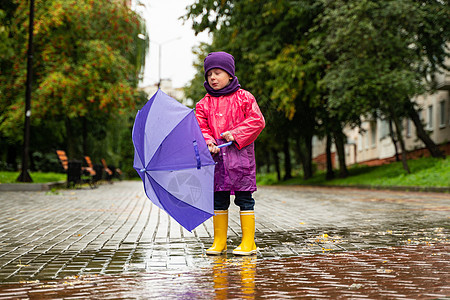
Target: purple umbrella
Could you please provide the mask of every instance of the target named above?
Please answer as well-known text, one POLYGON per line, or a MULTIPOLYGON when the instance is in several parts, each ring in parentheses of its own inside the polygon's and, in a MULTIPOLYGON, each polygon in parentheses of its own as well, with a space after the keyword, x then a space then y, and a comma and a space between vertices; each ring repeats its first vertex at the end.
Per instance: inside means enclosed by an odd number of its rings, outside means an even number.
POLYGON ((164 210, 186 229, 190 231, 214 215, 213 205, 214 173, 215 165, 202 134, 193 110, 183 105, 160 90, 158 90, 142 108, 136 116, 132 134, 132 138, 135 150, 134 167, 143 181, 146 195, 155 205, 164 210))

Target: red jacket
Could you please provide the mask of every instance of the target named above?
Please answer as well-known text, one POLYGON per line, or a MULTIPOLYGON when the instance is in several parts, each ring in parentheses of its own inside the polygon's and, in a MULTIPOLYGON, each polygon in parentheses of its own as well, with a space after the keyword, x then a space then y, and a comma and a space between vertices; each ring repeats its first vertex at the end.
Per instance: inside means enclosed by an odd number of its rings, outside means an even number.
POLYGON ((253 95, 249 92, 240 88, 239 90, 226 96, 214 97, 208 94, 196 104, 196 116, 204 137, 207 143, 212 142, 218 145, 227 142, 221 138, 220 134, 229 130, 237 142, 232 145, 221 149, 219 153, 213 157, 216 162, 215 175, 215 191, 256 191, 256 169, 254 153, 254 142, 265 126, 265 120, 253 95))
POLYGON ((249 92, 243 89, 237 91, 229 95, 218 97, 214 97, 208 94, 196 104, 196 116, 205 139, 207 143, 212 142, 216 143, 216 140, 221 139, 220 134, 229 130, 236 141, 239 150, 254 142, 265 126, 265 120, 253 95, 249 92))

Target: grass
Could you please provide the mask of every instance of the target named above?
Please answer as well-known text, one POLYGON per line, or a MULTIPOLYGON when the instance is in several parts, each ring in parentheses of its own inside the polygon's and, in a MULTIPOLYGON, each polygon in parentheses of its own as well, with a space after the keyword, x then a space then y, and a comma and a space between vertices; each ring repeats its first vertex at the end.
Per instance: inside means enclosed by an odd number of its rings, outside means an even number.
MULTIPOLYGON (((432 158, 422 158, 415 160, 409 160, 408 164, 411 170, 411 174, 406 174, 400 162, 375 167, 361 166, 356 166, 349 168, 350 177, 344 178, 337 178, 329 181, 325 180, 325 172, 319 172, 310 179, 304 181, 301 174, 287 181, 278 182, 275 173, 263 174, 257 174, 257 185, 271 185, 275 184, 288 185, 329 185, 333 186, 346 185, 384 186, 382 187, 397 186, 438 187, 450 187, 450 157, 444 160, 432 158)), ((62 181, 66 180, 66 174, 60 173, 48 173, 34 172, 30 174, 34 183, 42 183, 62 181)), ((15 183, 20 172, 14 172, 0 171, 0 183, 15 183)))
MULTIPOLYGON (((31 172, 30 175, 33 181, 33 183, 46 183, 51 182, 66 181, 67 177, 67 175, 62 173, 55 173, 51 172, 47 173, 37 172, 31 172)), ((16 172, 0 171, 0 184, 3 183, 17 183, 16 180, 20 174, 20 172, 16 172)))
POLYGON ((445 160, 433 158, 422 158, 414 160, 409 160, 408 163, 412 174, 407 174, 404 170, 401 162, 397 162, 385 165, 372 167, 364 166, 356 166, 349 168, 350 177, 344 178, 337 178, 327 181, 324 172, 319 172, 308 180, 304 180, 301 175, 295 177, 286 181, 278 182, 276 178, 276 174, 270 174, 258 175, 257 179, 258 185, 269 185, 273 184, 288 185, 320 185, 337 186, 341 185, 348 186, 356 185, 389 187, 392 186, 402 186, 409 187, 413 186, 422 187, 450 187, 450 159, 446 158, 445 160))

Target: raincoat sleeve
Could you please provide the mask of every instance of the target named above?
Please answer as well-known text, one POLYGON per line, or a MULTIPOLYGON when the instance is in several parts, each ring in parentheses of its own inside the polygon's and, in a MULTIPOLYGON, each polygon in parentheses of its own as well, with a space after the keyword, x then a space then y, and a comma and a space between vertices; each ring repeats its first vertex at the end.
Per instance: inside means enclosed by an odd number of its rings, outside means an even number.
POLYGON ((242 108, 244 112, 245 118, 242 122, 239 123, 230 131, 236 141, 238 149, 242 149, 255 141, 259 134, 261 133, 265 126, 265 120, 255 99, 253 95, 250 92, 246 91, 243 95, 243 106, 242 108))
POLYGON ((195 110, 197 120, 204 138, 207 144, 212 143, 216 144, 216 140, 213 136, 213 132, 211 128, 209 127, 208 118, 208 106, 206 102, 203 98, 202 100, 197 103, 196 106, 196 112, 195 110))

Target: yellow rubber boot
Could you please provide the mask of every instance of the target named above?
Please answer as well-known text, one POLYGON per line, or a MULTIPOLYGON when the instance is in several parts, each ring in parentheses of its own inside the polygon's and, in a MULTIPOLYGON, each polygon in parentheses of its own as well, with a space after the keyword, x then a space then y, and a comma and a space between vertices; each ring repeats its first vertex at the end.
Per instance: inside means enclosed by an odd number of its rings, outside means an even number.
POLYGON ((233 254, 238 255, 249 255, 256 254, 257 247, 254 240, 255 230, 255 218, 254 211, 241 211, 240 216, 242 232, 242 242, 237 248, 233 250, 233 254))
POLYGON ((215 211, 215 215, 213 216, 214 236, 214 240, 213 244, 210 248, 206 250, 206 254, 211 255, 219 255, 227 251, 227 241, 228 219, 228 210, 222 210, 220 211, 215 211))

